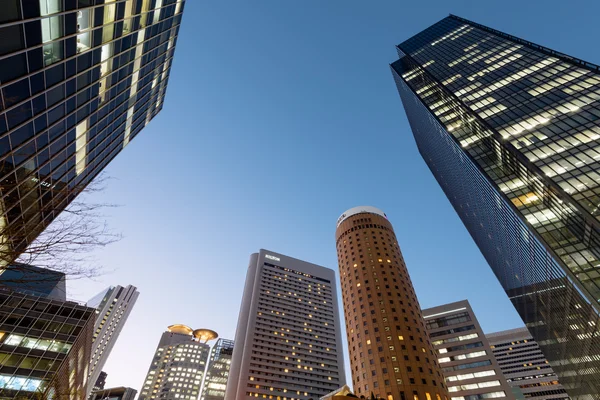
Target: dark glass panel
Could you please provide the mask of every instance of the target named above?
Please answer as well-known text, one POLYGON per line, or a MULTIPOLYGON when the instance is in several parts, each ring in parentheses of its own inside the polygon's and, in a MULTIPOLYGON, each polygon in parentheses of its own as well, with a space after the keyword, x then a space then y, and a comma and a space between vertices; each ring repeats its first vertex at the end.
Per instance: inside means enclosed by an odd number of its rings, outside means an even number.
POLYGON ((3 89, 3 93, 5 104, 7 108, 24 100, 30 96, 29 83, 29 79, 23 79, 19 81, 8 86, 3 89))
POLYGON ((42 36, 41 25, 39 21, 32 21, 34 22, 29 22, 25 24, 25 31, 26 41, 27 47, 31 47, 37 45, 42 44, 42 36))
POLYGON ((12 129, 20 124, 24 122, 32 117, 32 112, 31 103, 32 102, 28 101, 6 112, 6 116, 8 121, 9 129, 12 129))
POLYGON ((34 122, 30 122, 22 127, 17 129, 10 133, 10 137, 11 143, 13 149, 28 140, 34 136, 33 123, 34 122))
MULTIPOLYGON (((21 19, 20 0, 2 0, 2 12, 0 12, 0 23, 10 22, 11 21, 15 21, 21 19)), ((1 33, 0 37, 3 37, 1 33)))
POLYGON ((39 47, 28 51, 27 55, 28 59, 29 68, 29 72, 32 73, 41 69, 44 67, 43 58, 43 49, 39 47))
POLYGON ((48 88, 64 80, 64 66, 62 63, 50 68, 45 72, 46 82, 46 87, 48 88))
POLYGON ((44 74, 45 73, 41 72, 36 74, 29 77, 31 89, 32 94, 36 94, 44 90, 45 90, 45 83, 44 74))
POLYGON ((0 60, 0 83, 5 83, 10 81, 14 79, 27 74, 27 64, 26 55, 22 53, 0 60))
MULTIPOLYGON (((17 51, 25 48, 25 42, 22 28, 22 24, 17 24, 0 28, 0 38, 2 38, 0 41, 0 55, 2 55, 17 51)), ((0 20, 4 12, 4 4, 2 4, 2 13, 0 13, 0 20)))
MULTIPOLYGON (((40 4, 39 0, 21 0, 23 6, 23 10, 24 18, 28 19, 29 18, 39 17, 40 15, 40 4)), ((39 25, 39 22, 36 23, 39 25)))

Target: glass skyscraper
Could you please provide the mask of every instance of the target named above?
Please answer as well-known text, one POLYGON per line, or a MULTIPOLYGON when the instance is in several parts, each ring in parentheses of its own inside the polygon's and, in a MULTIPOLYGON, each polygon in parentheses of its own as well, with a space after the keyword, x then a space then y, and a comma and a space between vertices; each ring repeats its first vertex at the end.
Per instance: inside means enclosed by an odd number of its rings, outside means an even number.
POLYGON ((600 67, 555 51, 451 15, 397 46, 400 59, 391 66, 419 151, 477 244, 570 395, 577 399, 600 399, 600 344, 598 328, 600 289, 600 107, 600 67))
POLYGON ((0 170, 0 247, 4 264, 9 262, 38 235, 75 196, 88 183, 125 147, 162 108, 185 0, 2 0, 0 7, 0 170))
POLYGON ((216 343, 211 350, 209 361, 204 380, 200 400, 223 400, 225 396, 225 392, 229 374, 234 345, 234 341, 226 339, 218 339, 216 343))

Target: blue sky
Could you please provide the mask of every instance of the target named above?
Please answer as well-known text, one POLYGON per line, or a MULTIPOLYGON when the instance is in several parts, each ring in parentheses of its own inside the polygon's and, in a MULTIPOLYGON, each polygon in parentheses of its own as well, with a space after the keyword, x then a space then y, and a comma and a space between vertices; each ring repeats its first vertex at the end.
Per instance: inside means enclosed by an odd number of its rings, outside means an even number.
POLYGON ((96 253, 98 261, 106 267, 106 274, 92 281, 72 281, 69 297, 86 300, 110 284, 135 284, 142 293, 105 368, 108 386, 128 386, 140 389, 161 333, 172 323, 215 329, 223 337, 233 339, 249 254, 264 248, 337 269, 334 235, 336 219, 344 210, 359 205, 373 205, 384 210, 393 224, 422 308, 468 298, 487 333, 523 325, 486 263, 418 153, 388 65, 396 59, 395 45, 451 13, 598 64, 597 25, 600 3, 589 0, 585 12, 563 1, 425 1, 303 0, 209 1, 187 0, 164 109, 106 170, 115 179, 94 199, 123 205, 109 211, 110 225, 125 236, 123 240, 96 253))

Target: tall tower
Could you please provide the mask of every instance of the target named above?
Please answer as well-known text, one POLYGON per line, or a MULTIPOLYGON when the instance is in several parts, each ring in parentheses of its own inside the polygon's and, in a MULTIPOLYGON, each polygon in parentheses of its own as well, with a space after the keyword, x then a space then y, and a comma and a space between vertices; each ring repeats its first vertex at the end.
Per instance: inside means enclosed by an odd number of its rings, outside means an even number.
POLYGON ((225 396, 225 392, 228 380, 232 355, 234 347, 234 341, 221 338, 216 343, 211 350, 209 362, 206 372, 202 388, 201 400, 223 400, 225 396))
POLYGON ((230 400, 249 400, 257 397, 275 399, 301 400, 316 399, 343 385, 345 381, 342 347, 334 271, 330 269, 266 250, 261 250, 251 256, 242 299, 228 384, 225 399, 230 400))
POLYGON ((375 207, 363 206, 350 209, 340 216, 337 223, 336 242, 353 384, 355 394, 368 396, 372 393, 387 400, 426 400, 447 398, 447 393, 437 360, 428 336, 418 301, 391 224, 384 213, 375 207))
POLYGON ((92 348, 92 355, 89 368, 88 389, 88 396, 92 391, 100 374, 131 311, 139 295, 136 287, 131 285, 124 287, 117 285, 106 289, 97 295, 87 303, 87 306, 96 308, 96 318, 94 329, 92 348))
POLYGON ((589 63, 455 16, 449 16, 397 46, 400 57, 391 67, 419 151, 478 246, 571 397, 600 400, 600 126, 600 66, 589 63))
POLYGON ((11 262, 73 199, 162 109, 183 11, 186 0, 65 1, 61 0, 26 1, 10 0, 0 2, 0 35, 5 46, 0 50, 0 90, 2 94, 0 121, 0 237, 2 244, 0 266, 11 262))
POLYGON ((163 333, 150 366, 138 400, 194 400, 198 398, 207 363, 210 347, 206 342, 217 338, 217 333, 207 329, 198 329, 194 330, 188 326, 179 324, 168 326, 167 331, 163 333))

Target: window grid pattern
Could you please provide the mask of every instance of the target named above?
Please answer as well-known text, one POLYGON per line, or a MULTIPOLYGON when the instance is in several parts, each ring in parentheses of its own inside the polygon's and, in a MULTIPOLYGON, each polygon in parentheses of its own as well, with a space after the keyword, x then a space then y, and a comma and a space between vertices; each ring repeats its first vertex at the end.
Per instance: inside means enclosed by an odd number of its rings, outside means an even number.
POLYGON ((51 300, 47 298, 0 290, 0 398, 36 399, 51 394, 71 394, 72 398, 81 399, 85 398, 87 378, 87 361, 90 355, 91 336, 95 314, 94 309, 82 306, 73 302, 51 300))
POLYGON ((139 400, 196 400, 199 396, 209 354, 210 345, 193 340, 191 335, 176 333, 168 331, 163 333, 141 390, 139 400))
POLYGON ((528 397, 533 397, 540 400, 548 400, 552 399, 565 400, 569 399, 568 395, 555 374, 539 346, 530 334, 527 328, 498 332, 487 336, 494 355, 500 366, 504 375, 511 386, 520 388, 521 392, 528 397))
POLYGON ((226 339, 219 339, 211 350, 209 362, 206 372, 202 388, 201 400, 223 400, 225 397, 225 391, 228 379, 234 345, 234 341, 226 339))
MULTIPOLYGON (((487 31, 477 29, 459 20, 450 17, 431 27, 432 31, 419 35, 401 45, 410 55, 399 49, 401 58, 392 68, 419 150, 526 323, 549 358, 562 382, 572 396, 579 394, 598 396, 600 347, 597 338, 597 287, 592 256, 587 265, 573 265, 573 253, 584 256, 595 253, 597 246, 596 219, 557 184, 541 172, 540 167, 530 160, 505 138, 481 114, 463 101, 465 85, 476 85, 467 80, 460 87, 451 85, 463 77, 454 70, 445 76, 428 70, 435 64, 454 66, 478 55, 471 54, 482 40, 491 41, 487 31), (450 59, 426 64, 413 59, 432 47, 450 59), (462 43, 460 55, 437 46, 445 41, 457 41, 478 32, 469 43, 462 43), (536 206, 549 210, 560 218, 531 220, 536 206), (530 192, 537 196, 521 203, 514 200, 530 192), (508 187, 505 182, 525 182, 508 187), (478 137, 467 144, 464 138, 478 137)), ((485 51, 486 55, 473 64, 495 56, 520 42, 505 43, 494 37, 500 47, 485 51)), ((524 81, 523 77, 509 81, 503 89, 515 95, 527 93, 521 85, 524 81)), ((496 74, 495 83, 522 70, 507 69, 504 64, 489 74, 496 74)), ((523 54, 519 59, 538 56, 541 71, 551 57, 543 52, 539 54, 523 54)), ((583 112, 597 107, 593 102, 580 108, 583 112)), ((513 51, 535 52, 527 46, 513 51)), ((555 57, 548 66, 565 60, 555 57)), ((484 63, 479 70, 484 71, 490 63, 484 63)), ((498 97, 493 103, 503 101, 504 97, 498 97)), ((434 55, 428 52, 428 63, 434 55)))
POLYGON ((266 262, 263 267, 260 282, 254 340, 252 346, 247 396, 273 399, 278 397, 294 400, 317 398, 339 387, 341 382, 337 369, 339 349, 336 344, 336 326, 332 288, 329 281, 321 278, 266 262))
POLYGON ((368 396, 372 393, 381 398, 394 399, 449 399, 442 375, 432 346, 429 340, 417 298, 391 224, 385 217, 372 213, 364 212, 348 217, 340 223, 336 231, 336 242, 353 385, 358 396, 368 396))
POLYGON ((17 251, 22 250, 137 134, 162 108, 176 41, 185 0, 42 0, 36 1, 6 0, 0 20, 0 32, 10 43, 0 48, 0 227, 8 246, 17 251))

